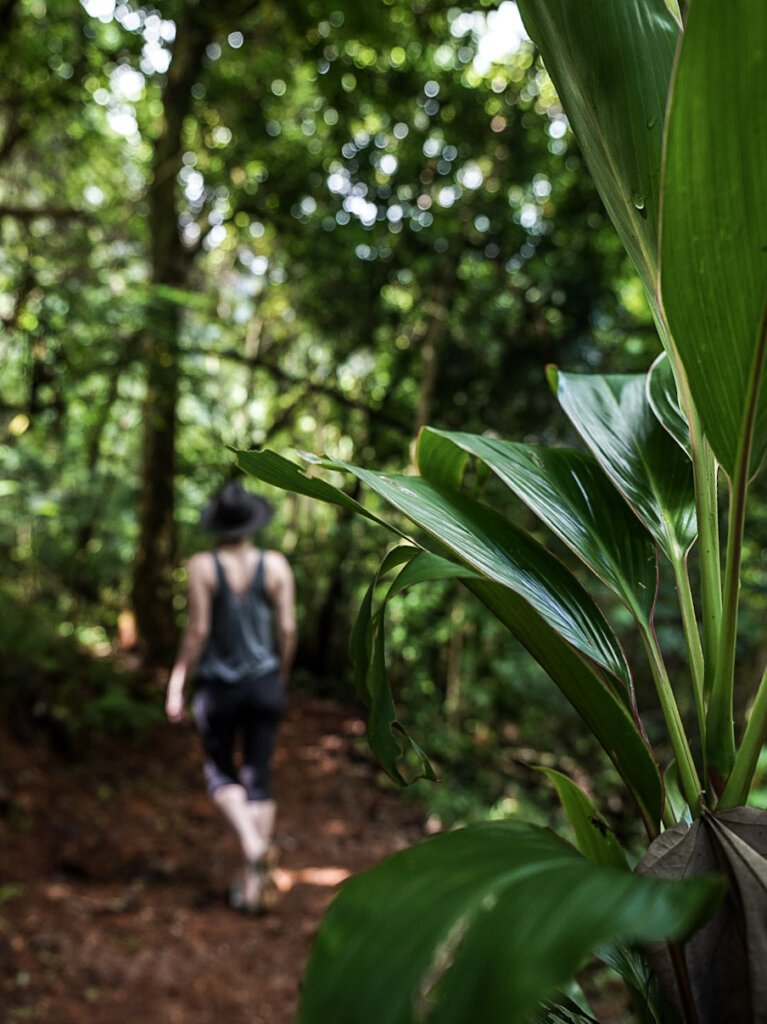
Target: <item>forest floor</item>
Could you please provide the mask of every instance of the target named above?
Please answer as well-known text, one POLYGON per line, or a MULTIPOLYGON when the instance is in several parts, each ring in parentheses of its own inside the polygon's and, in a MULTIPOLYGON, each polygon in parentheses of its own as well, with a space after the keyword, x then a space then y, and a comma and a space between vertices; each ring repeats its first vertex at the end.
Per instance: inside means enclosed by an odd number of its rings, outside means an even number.
POLYGON ((0 733, 0 1022, 27 1020, 63 1024, 288 1024, 294 1020, 302 969, 322 914, 342 880, 424 836, 423 812, 386 785, 365 749, 363 722, 356 711, 335 703, 295 694, 282 729, 275 759, 275 793, 278 803, 277 840, 282 853, 276 879, 282 895, 276 910, 259 918, 244 917, 226 906, 226 892, 239 864, 237 845, 202 789, 200 750, 191 726, 156 725, 142 745, 112 738, 68 758, 55 753, 41 736, 24 745, 0 733))

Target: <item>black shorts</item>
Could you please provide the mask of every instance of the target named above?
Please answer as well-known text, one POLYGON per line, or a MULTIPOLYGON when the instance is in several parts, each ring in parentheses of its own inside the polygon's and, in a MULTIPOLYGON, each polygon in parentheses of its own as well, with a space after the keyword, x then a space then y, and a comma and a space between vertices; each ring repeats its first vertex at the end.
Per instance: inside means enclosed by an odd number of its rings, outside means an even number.
POLYGON ((269 768, 279 723, 285 712, 285 689, 278 672, 274 672, 256 679, 237 684, 230 684, 207 680, 200 682, 192 702, 193 714, 205 748, 206 758, 204 769, 209 794, 224 785, 239 784, 245 788, 249 800, 271 799, 269 768), (235 752, 239 742, 241 746, 241 760, 238 768, 235 764, 235 752))

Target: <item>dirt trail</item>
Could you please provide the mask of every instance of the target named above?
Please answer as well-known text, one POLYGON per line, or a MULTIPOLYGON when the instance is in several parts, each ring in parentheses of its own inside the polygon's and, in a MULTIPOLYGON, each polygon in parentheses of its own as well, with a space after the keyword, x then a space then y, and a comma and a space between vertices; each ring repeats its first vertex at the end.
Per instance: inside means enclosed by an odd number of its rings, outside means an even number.
POLYGON ((79 1024, 289 1024, 294 1020, 301 971, 317 924, 339 881, 422 836, 420 812, 382 784, 359 739, 365 728, 357 713, 334 703, 294 695, 275 759, 275 788, 278 805, 277 839, 282 851, 278 877, 283 896, 275 912, 256 920, 237 914, 225 905, 226 888, 238 865, 237 846, 202 790, 200 752, 191 727, 158 726, 144 748, 113 741, 74 762, 60 759, 41 743, 22 747, 2 738, 0 757, 0 1023, 24 1020, 79 1024))

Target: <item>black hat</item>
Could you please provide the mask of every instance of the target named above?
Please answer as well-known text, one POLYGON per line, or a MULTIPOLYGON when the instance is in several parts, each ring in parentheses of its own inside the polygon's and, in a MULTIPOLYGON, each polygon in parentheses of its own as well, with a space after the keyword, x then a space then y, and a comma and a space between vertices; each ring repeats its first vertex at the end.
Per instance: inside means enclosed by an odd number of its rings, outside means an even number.
POLYGON ((258 532, 266 526, 273 517, 274 511, 270 503, 264 499, 249 492, 235 479, 226 483, 203 509, 200 521, 203 528, 224 540, 237 540, 258 532))

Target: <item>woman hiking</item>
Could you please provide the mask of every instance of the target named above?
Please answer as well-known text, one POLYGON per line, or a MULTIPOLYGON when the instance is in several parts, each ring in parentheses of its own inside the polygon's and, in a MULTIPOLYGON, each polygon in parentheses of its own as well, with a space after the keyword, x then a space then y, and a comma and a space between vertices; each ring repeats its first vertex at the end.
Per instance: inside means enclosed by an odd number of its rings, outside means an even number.
POLYGON ((201 513, 201 525, 217 538, 213 550, 194 554, 188 563, 188 619, 167 687, 166 712, 171 723, 186 719, 187 687, 193 675, 197 679, 191 709, 205 748, 204 771, 208 792, 238 836, 244 860, 242 879, 230 888, 230 903, 236 908, 253 914, 268 908, 275 892, 269 875, 269 853, 276 811, 270 783, 270 764, 279 722, 285 710, 285 693, 295 649, 296 628, 293 573, 281 552, 256 548, 250 539, 271 521, 273 510, 268 501, 245 490, 238 481, 230 481, 222 487, 201 513), (240 744, 239 768, 235 763, 235 747, 240 744))

